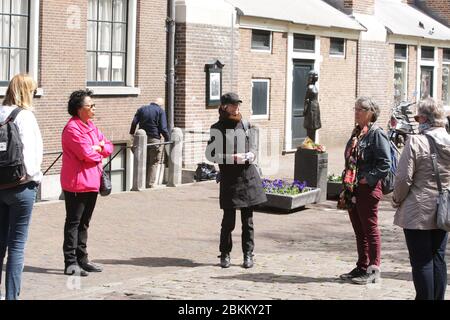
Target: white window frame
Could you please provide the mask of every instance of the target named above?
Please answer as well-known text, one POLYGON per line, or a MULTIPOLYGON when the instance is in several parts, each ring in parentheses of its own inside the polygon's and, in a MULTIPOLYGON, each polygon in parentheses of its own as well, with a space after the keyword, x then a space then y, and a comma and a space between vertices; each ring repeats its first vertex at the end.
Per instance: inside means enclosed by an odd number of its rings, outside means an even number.
POLYGON ((270 79, 259 78, 255 78, 251 80, 252 96, 252 102, 251 109, 252 112, 251 119, 259 120, 258 119, 264 120, 268 120, 269 119, 270 111, 270 79), (263 82, 267 83, 267 99, 266 103, 267 107, 266 110, 266 114, 260 115, 253 115, 253 87, 255 82, 263 82))
MULTIPOLYGON (((449 68, 450 70, 450 61, 443 61, 442 65, 449 68)), ((448 110, 450 109, 450 103, 448 104, 444 104, 445 109, 448 110)), ((449 97, 448 101, 450 101, 450 89, 449 92, 449 97)), ((442 102, 444 103, 443 99, 442 102)), ((449 76, 450 78, 450 75, 449 76)))
POLYGON ((345 58, 346 56, 346 44, 347 42, 345 38, 330 37, 330 42, 329 55, 330 57, 339 58, 345 58), (331 43, 332 39, 342 39, 344 42, 343 53, 331 53, 331 43))
POLYGON ((253 28, 255 29, 251 29, 251 35, 250 46, 251 52, 270 53, 272 53, 272 49, 273 33, 271 30, 263 29, 259 29, 253 28), (264 31, 265 31, 269 32, 269 48, 267 49, 256 49, 252 48, 253 34, 253 30, 264 31))
POLYGON ((128 0, 128 19, 127 42, 127 56, 126 69, 126 82, 125 86, 86 86, 89 90, 93 91, 95 96, 108 95, 108 96, 115 95, 140 95, 140 88, 135 87, 136 61, 136 52, 137 30, 137 0, 128 0))
MULTIPOLYGON (((417 94, 416 99, 420 101, 421 95, 421 67, 426 66, 433 67, 433 92, 431 96, 433 98, 437 97, 438 79, 437 68, 438 70, 438 48, 434 47, 434 61, 428 60, 422 60, 422 56, 421 54, 422 50, 422 46, 419 44, 417 54, 418 56, 417 61, 418 61, 417 65, 417 69, 416 90, 417 94)), ((429 47, 431 45, 423 45, 429 47)))
MULTIPOLYGON (((410 46, 406 45, 406 58, 395 58, 395 44, 394 47, 394 69, 395 67, 395 62, 398 62, 405 63, 405 75, 404 92, 404 96, 402 97, 402 101, 404 101, 408 100, 408 77, 409 71, 408 67, 409 55, 409 47, 410 46)), ((394 70, 394 74, 395 76, 395 72, 394 70)), ((394 98, 395 100, 395 95, 394 98)))
MULTIPOLYGON (((28 57, 28 68, 27 72, 38 84, 38 76, 39 42, 39 24, 40 0, 30 0, 29 15, 29 34, 28 57)), ((0 96, 5 96, 7 87, 2 86, 0 89, 0 96)), ((37 91, 36 96, 43 96, 43 89, 38 87, 37 91)))

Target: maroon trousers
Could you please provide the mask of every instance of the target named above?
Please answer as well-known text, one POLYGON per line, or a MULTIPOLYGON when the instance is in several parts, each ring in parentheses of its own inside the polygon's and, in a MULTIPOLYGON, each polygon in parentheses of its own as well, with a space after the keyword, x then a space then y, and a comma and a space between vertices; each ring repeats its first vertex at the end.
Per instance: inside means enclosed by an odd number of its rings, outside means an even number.
POLYGON ((366 270, 368 266, 373 265, 380 266, 381 260, 381 238, 380 231, 378 227, 378 205, 382 195, 381 182, 380 180, 373 189, 366 184, 360 184, 355 191, 356 197, 356 204, 349 212, 350 219, 355 233, 358 253, 358 259, 357 266, 362 269, 366 270))

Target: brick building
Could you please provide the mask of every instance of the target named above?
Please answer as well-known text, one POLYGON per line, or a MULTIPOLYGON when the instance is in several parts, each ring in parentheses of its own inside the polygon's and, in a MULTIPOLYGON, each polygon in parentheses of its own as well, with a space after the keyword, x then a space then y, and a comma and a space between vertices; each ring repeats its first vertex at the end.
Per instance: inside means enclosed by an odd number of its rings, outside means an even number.
MULTIPOLYGON (((176 125, 185 128, 199 127, 205 130, 217 119, 217 105, 209 106, 206 100, 206 80, 204 66, 217 60, 225 65, 222 70, 222 91, 237 90, 243 101, 241 111, 245 117, 266 130, 273 130, 270 141, 276 144, 278 152, 294 150, 306 135, 302 123, 302 114, 307 71, 315 68, 319 74, 318 88, 323 127, 319 131, 319 142, 329 146, 340 145, 346 141, 353 125, 353 104, 356 97, 363 95, 372 96, 379 104, 382 110, 380 125, 386 126, 391 107, 400 100, 413 100, 430 95, 448 107, 450 103, 450 29, 435 19, 432 10, 437 10, 444 22, 448 1, 377 0, 258 1, 244 0, 179 0, 177 8, 177 45, 177 66, 176 125), (426 1, 428 11, 420 9, 426 1)), ((185 147, 185 165, 190 166, 201 160, 203 147, 194 147, 188 143, 185 147)))
POLYGON ((340 143, 343 138, 339 136, 343 127, 351 130, 353 118, 352 106, 356 95, 357 41, 362 27, 354 20, 322 1, 307 2, 283 1, 275 6, 269 1, 258 2, 233 0, 227 1, 213 0, 179 0, 177 4, 176 86, 175 107, 175 125, 187 130, 184 152, 184 166, 191 167, 203 159, 204 145, 195 144, 188 141, 198 141, 199 134, 190 134, 189 131, 207 131, 212 123, 218 119, 217 103, 210 105, 207 101, 205 65, 219 60, 224 66, 222 70, 222 92, 237 91, 243 100, 241 111, 245 117, 265 130, 271 146, 278 153, 294 149, 305 137, 302 114, 307 72, 315 68, 319 74, 319 99, 322 113, 330 116, 323 116, 323 129, 319 131, 320 141, 327 144, 340 143), (341 124, 337 127, 335 121, 341 124))
MULTIPOLYGON (((137 108, 160 96, 165 97, 166 53, 166 34, 167 0, 142 1, 136 0, 66 0, 50 1, 28 0, 7 0, 0 3, 0 19, 4 32, 0 33, 2 64, 0 64, 0 96, 4 95, 8 81, 11 76, 19 72, 28 72, 35 78, 39 86, 38 95, 35 99, 35 112, 44 139, 44 152, 61 151, 60 140, 61 132, 69 117, 67 110, 67 101, 71 92, 78 89, 89 88, 95 92, 96 116, 95 123, 116 146, 129 144, 129 131, 131 120, 137 108)), ((114 158, 112 177, 115 191, 129 190, 131 158, 129 151, 114 158)), ((46 176, 42 186, 43 194, 59 194, 59 161, 55 168, 46 176)), ((58 155, 53 154, 45 156, 43 170, 47 167, 58 155)))

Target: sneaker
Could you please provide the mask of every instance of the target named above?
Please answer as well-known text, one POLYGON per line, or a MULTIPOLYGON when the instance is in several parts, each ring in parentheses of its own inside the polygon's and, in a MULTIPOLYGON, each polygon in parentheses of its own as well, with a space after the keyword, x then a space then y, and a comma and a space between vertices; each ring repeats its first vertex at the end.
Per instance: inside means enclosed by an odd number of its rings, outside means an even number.
POLYGON ((344 280, 348 280, 353 278, 358 277, 366 273, 366 271, 358 267, 356 267, 348 273, 342 274, 340 275, 340 279, 344 280))
POLYGON ((223 268, 229 268, 231 263, 230 260, 230 254, 228 253, 223 253, 217 257, 221 258, 220 259, 220 266, 223 268))
POLYGON ((377 283, 380 281, 381 277, 380 275, 380 271, 378 267, 369 267, 366 273, 363 274, 357 277, 351 278, 351 281, 356 284, 363 285, 373 283, 377 283))
POLYGON ((254 264, 253 259, 253 254, 251 253, 246 253, 248 254, 244 254, 243 267, 247 269, 248 268, 252 268, 254 264))

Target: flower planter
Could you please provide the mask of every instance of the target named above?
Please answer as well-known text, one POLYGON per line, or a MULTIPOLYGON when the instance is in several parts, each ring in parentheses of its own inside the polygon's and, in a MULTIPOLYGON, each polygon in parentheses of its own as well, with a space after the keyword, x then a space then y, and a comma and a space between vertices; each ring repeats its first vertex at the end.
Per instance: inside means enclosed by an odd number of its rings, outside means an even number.
POLYGON ((342 182, 338 182, 328 181, 327 184, 327 199, 334 200, 338 198, 340 193, 343 191, 343 186, 342 182))
POLYGON ((267 207, 283 209, 284 210, 290 210, 304 206, 307 204, 315 203, 319 200, 320 194, 320 188, 314 188, 306 187, 305 189, 309 190, 296 195, 284 195, 280 194, 266 193, 268 201, 262 205, 267 207))

